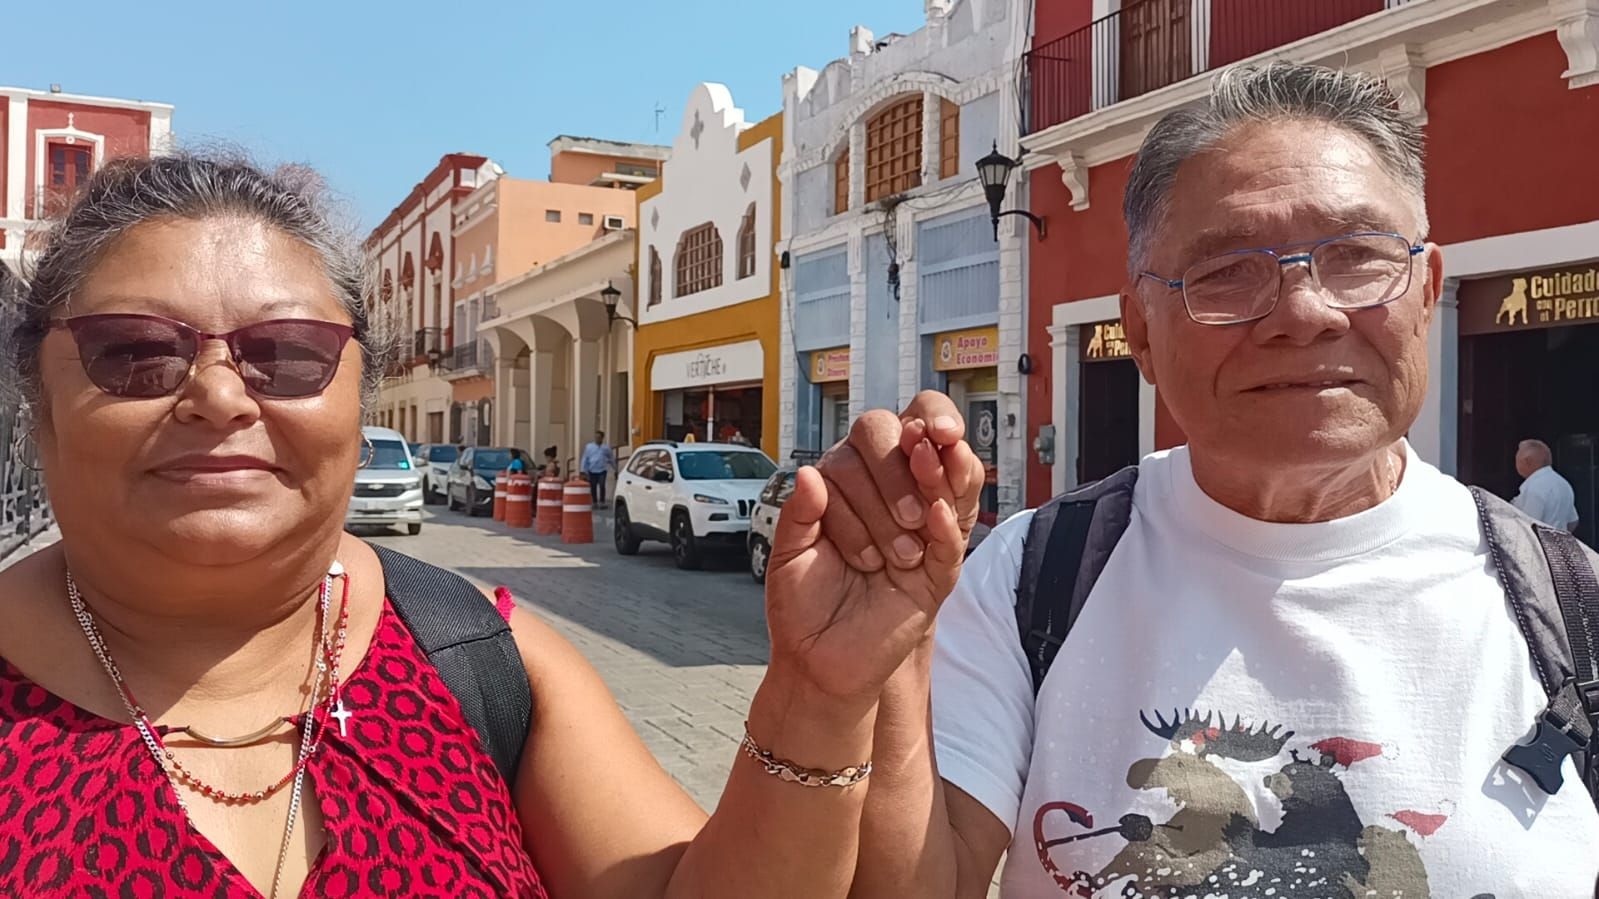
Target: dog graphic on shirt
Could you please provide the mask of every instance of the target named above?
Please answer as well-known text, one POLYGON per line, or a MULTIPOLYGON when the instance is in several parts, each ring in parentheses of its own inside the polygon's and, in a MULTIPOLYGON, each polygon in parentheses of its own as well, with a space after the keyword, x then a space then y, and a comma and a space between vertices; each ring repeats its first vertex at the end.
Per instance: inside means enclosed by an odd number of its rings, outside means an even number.
POLYGON ((1371 896, 1431 899, 1428 876, 1421 856, 1405 829, 1426 838, 1443 826, 1448 817, 1406 810, 1387 816, 1405 830, 1363 822, 1344 788, 1343 779, 1354 767, 1383 753, 1381 745, 1337 736, 1289 752, 1289 760, 1265 782, 1281 803, 1282 820, 1274 830, 1264 831, 1246 792, 1215 760, 1262 762, 1279 757, 1295 733, 1264 723, 1257 727, 1215 713, 1173 712, 1170 722, 1158 712, 1153 722, 1141 712, 1139 718, 1149 731, 1169 742, 1170 754, 1136 761, 1129 769, 1126 783, 1137 790, 1161 791, 1177 805, 1177 812, 1163 823, 1138 814, 1124 815, 1116 826, 1095 829, 1092 812, 1070 802, 1042 804, 1034 818, 1035 848, 1042 866, 1069 899, 1176 897, 1195 895, 1271 896, 1286 899, 1352 899, 1371 896), (1073 841, 1119 837, 1127 844, 1101 871, 1065 873, 1051 858, 1050 849, 1073 841), (1063 825, 1073 825, 1080 830, 1059 836, 1063 825))

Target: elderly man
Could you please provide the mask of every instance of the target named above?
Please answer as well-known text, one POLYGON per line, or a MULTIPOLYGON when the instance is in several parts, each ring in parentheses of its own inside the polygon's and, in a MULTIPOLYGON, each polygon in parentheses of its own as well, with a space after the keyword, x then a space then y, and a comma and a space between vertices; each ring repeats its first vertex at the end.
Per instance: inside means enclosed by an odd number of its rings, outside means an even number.
POLYGON ((1528 439, 1520 443, 1515 459, 1516 470, 1524 480, 1514 502, 1515 507, 1534 519, 1552 527, 1565 529, 1574 533, 1579 522, 1572 485, 1554 469, 1552 453, 1548 445, 1538 439, 1528 439))
MULTIPOLYGON (((881 698, 853 897, 982 898, 1007 847, 1001 894, 1008 899, 1215 895, 1292 897, 1593 896, 1599 873, 1599 815, 1582 779, 1592 722, 1582 705, 1599 701, 1591 557, 1565 535, 1543 534, 1506 505, 1468 490, 1416 456, 1404 439, 1427 392, 1426 336, 1441 290, 1444 260, 1427 236, 1420 135, 1377 79, 1314 67, 1280 64, 1223 72, 1207 103, 1166 116, 1147 136, 1127 186, 1125 209, 1131 244, 1121 312, 1132 354, 1190 440, 1099 486, 1004 523, 973 553, 939 615, 936 633, 897 673, 881 698), (1553 595, 1572 602, 1569 647, 1553 595)), ((952 423, 955 409, 943 397, 922 395, 900 419, 866 414, 819 466, 831 489, 828 530, 841 546, 887 542, 916 524, 901 513, 903 454, 929 422, 952 423), (858 470, 871 470, 883 501, 863 501, 858 470)))

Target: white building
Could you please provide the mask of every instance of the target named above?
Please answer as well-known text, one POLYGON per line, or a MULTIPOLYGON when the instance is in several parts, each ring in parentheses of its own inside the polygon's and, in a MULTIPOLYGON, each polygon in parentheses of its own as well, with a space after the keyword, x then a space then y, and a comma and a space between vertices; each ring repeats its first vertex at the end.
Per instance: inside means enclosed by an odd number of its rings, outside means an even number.
MULTIPOLYGON (((849 422, 867 408, 901 408, 922 388, 949 392, 967 417, 969 438, 990 469, 982 511, 987 522, 1021 508, 1024 459, 1023 400, 1017 366, 1023 347, 1026 220, 1002 218, 997 239, 974 163, 994 148, 1016 157, 1019 125, 1016 62, 1027 44, 1029 3, 1017 0, 925 0, 926 25, 912 34, 877 38, 860 26, 850 33, 850 54, 816 71, 800 67, 784 79, 784 160, 780 168, 787 271, 783 286, 781 452, 825 449, 845 433, 849 422)), ((1025 206, 1025 187, 1013 185, 1008 207, 1025 206)))

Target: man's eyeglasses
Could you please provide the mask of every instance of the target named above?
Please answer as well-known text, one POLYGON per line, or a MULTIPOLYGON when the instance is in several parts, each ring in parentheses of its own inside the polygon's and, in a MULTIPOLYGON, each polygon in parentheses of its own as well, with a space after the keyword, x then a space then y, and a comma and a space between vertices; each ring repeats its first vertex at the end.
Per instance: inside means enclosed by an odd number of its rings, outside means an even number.
POLYGON ((282 319, 259 322, 222 334, 203 333, 188 325, 158 316, 114 313, 77 316, 51 322, 50 328, 68 330, 75 340, 86 376, 97 388, 115 397, 150 398, 174 394, 190 376, 201 345, 208 340, 225 341, 232 361, 249 392, 259 398, 294 399, 319 395, 335 377, 344 346, 354 333, 350 326, 318 320, 282 319))
POLYGON ((1195 323, 1207 325, 1230 325, 1260 320, 1272 312, 1280 296, 1285 266, 1306 264, 1311 282, 1319 288, 1328 306, 1346 311, 1380 306, 1404 296, 1411 283, 1413 258, 1425 251, 1425 246, 1394 232, 1357 232, 1307 244, 1233 251, 1194 263, 1175 281, 1145 271, 1139 275, 1182 292, 1187 312, 1195 323), (1292 254, 1282 254, 1283 249, 1300 249, 1292 254))

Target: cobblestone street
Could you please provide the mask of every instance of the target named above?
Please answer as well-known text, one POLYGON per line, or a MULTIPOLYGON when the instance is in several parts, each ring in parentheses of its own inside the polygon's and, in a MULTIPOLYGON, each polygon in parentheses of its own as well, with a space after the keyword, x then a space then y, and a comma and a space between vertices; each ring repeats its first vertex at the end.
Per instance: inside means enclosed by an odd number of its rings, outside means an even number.
POLYGON ((609 519, 596 517, 596 543, 582 546, 563 546, 557 537, 535 537, 532 531, 513 531, 490 519, 475 519, 429 507, 433 514, 417 538, 379 531, 363 534, 376 542, 455 571, 484 586, 505 585, 573 643, 594 663, 652 752, 707 810, 714 808, 736 749, 750 699, 764 672, 768 652, 761 590, 750 579, 741 556, 708 560, 706 571, 677 571, 664 544, 645 544, 638 557, 619 557, 610 543, 609 519))

